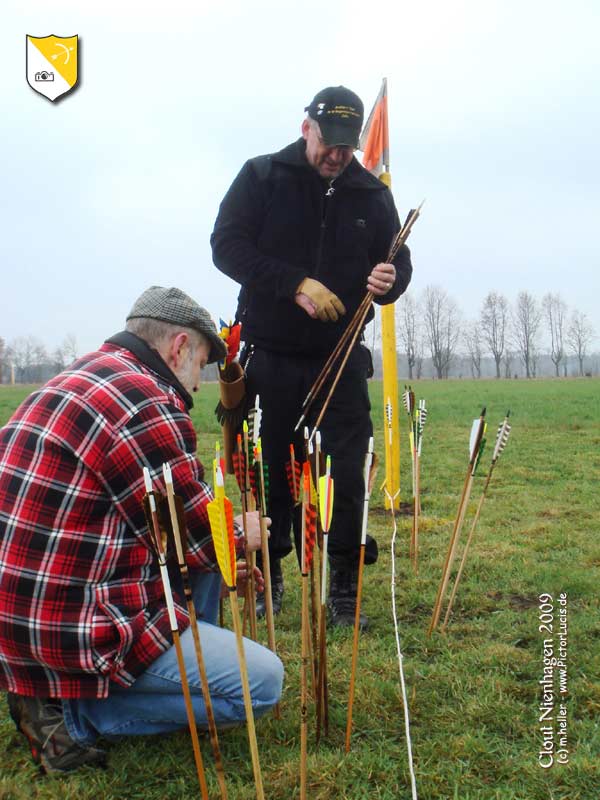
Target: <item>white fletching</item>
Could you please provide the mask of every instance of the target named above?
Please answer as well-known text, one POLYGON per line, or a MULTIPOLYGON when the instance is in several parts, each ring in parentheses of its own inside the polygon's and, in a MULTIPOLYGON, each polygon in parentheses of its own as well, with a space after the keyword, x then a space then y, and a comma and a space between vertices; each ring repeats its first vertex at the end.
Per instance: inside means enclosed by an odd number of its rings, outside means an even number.
POLYGON ((364 473, 364 490, 365 492, 364 499, 362 525, 361 536, 361 545, 365 545, 367 532, 368 511, 370 496, 369 484, 370 474, 373 457, 374 438, 370 436, 368 450, 365 458, 364 473))
POLYGON ((262 418, 262 410, 260 407, 260 399, 257 393, 255 400, 255 407, 251 410, 252 416, 252 441, 254 446, 257 445, 260 433, 262 418))
POLYGON ((402 395, 403 402, 406 410, 409 415, 411 413, 410 408, 410 393, 408 388, 406 388, 402 395))
POLYGON ((471 430, 469 448, 470 458, 471 462, 476 457, 477 453, 476 449, 478 444, 480 440, 479 433, 480 429, 480 425, 484 422, 478 418, 473 421, 471 430))
POLYGON ((505 419, 501 425, 499 426, 494 450, 492 460, 495 462, 506 446, 511 429, 508 419, 505 419))

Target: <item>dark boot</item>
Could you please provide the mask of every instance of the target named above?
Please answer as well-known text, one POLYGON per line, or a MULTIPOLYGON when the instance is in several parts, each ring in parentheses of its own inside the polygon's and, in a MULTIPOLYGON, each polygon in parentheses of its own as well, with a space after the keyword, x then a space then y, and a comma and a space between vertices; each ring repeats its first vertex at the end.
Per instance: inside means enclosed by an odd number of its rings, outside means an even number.
POLYGON ((83 766, 106 767, 106 752, 93 746, 82 745, 73 740, 66 729, 60 700, 20 696, 9 692, 7 697, 10 714, 17 728, 28 740, 34 762, 39 765, 41 770, 46 773, 71 771, 83 766))
MULTIPOLYGON (((355 625, 356 600, 358 571, 358 567, 349 567, 337 568, 332 566, 329 593, 328 606, 332 625, 349 627, 355 625)), ((368 618, 361 613, 359 626, 363 629, 368 627, 368 618)))
MULTIPOLYGON (((271 582, 273 609, 273 614, 277 615, 281 612, 282 604, 282 600, 284 592, 284 584, 280 559, 274 559, 271 563, 271 582)), ((266 604, 265 593, 257 595, 256 608, 257 617, 261 618, 266 615, 266 604)))

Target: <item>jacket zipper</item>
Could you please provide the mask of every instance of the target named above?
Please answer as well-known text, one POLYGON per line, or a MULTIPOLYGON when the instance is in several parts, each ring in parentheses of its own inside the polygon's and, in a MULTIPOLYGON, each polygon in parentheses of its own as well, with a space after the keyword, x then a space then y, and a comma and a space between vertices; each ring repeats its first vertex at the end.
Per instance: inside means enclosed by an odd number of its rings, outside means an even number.
POLYGON ((330 205, 327 201, 333 196, 335 189, 332 181, 329 186, 329 187, 321 199, 321 219, 315 271, 315 278, 318 278, 320 270, 323 246, 327 225, 327 219, 330 205))

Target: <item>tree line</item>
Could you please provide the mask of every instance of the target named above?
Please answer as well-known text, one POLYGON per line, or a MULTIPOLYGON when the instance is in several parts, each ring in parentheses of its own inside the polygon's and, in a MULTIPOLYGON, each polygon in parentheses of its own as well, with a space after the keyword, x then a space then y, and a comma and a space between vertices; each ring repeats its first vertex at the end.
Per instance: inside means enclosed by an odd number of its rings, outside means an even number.
POLYGON ((506 296, 496 291, 488 292, 475 319, 464 319, 457 303, 446 290, 432 284, 426 287, 417 299, 409 291, 395 304, 397 350, 405 355, 408 379, 425 377, 424 364, 428 361, 432 375, 440 379, 462 372, 466 362, 470 375, 481 378, 486 359, 491 362, 496 378, 520 375, 530 378, 547 372, 544 362, 550 362, 555 376, 567 375, 569 356, 576 366, 570 373, 581 375, 596 373, 598 367, 590 362, 590 347, 597 336, 585 314, 575 309, 570 309, 559 294, 548 292, 540 301, 527 291, 520 291, 512 305, 506 296))
POLYGON ((60 372, 79 356, 77 341, 74 334, 70 333, 65 336, 61 345, 49 352, 41 341, 37 337, 31 336, 18 337, 7 344, 4 339, 0 336, 0 383, 42 383, 60 372))
MULTIPOLYGON (((43 383, 61 372, 83 354, 80 350, 76 336, 72 333, 68 333, 60 345, 50 352, 37 337, 31 336, 17 337, 8 344, 0 336, 0 383, 38 384, 43 383)), ((218 378, 216 365, 207 365, 202 379, 210 381, 218 378)))
MULTIPOLYGON (((520 291, 512 305, 507 297, 496 291, 488 292, 475 319, 465 320, 455 299, 443 288, 430 284, 417 298, 409 291, 395 304, 397 352, 402 355, 400 373, 410 380, 431 375, 441 379, 466 373, 478 379, 489 370, 497 377, 511 377, 521 374, 528 378, 547 373, 549 363, 555 376, 567 375, 569 357, 572 365, 569 374, 598 374, 598 359, 592 362, 590 349, 597 336, 586 315, 575 309, 569 309, 558 293, 548 293, 539 301, 530 292, 520 291)), ((60 346, 48 353, 42 342, 33 336, 19 337, 8 344, 0 336, 0 383, 41 383, 60 372, 80 355, 76 335, 68 333, 60 346)), ((204 376, 206 380, 216 380, 216 370, 210 369, 204 376)))

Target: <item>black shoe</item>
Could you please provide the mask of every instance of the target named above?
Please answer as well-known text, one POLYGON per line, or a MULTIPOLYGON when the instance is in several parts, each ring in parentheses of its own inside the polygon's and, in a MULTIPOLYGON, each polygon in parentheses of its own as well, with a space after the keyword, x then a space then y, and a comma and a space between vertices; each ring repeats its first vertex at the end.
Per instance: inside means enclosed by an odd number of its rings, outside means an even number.
MULTIPOLYGON (((356 568, 347 567, 341 569, 332 567, 331 574, 328 604, 331 624, 335 626, 346 627, 353 627, 355 623, 357 583, 358 573, 356 568)), ((362 612, 359 617, 359 624, 362 629, 366 629, 369 623, 368 619, 362 612)))
MULTIPOLYGON (((284 584, 280 559, 274 559, 271 563, 271 586, 272 594, 273 614, 277 615, 281 612, 284 589, 284 584)), ((257 595, 256 608, 256 613, 258 618, 263 618, 266 614, 266 604, 265 593, 257 595)))
POLYGON ((44 773, 62 772, 74 770, 87 765, 101 767, 106 766, 106 752, 94 747, 81 745, 74 741, 67 732, 60 700, 29 697, 8 693, 7 697, 10 714, 17 728, 28 740, 34 762, 39 765, 44 773))

